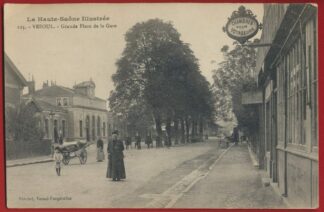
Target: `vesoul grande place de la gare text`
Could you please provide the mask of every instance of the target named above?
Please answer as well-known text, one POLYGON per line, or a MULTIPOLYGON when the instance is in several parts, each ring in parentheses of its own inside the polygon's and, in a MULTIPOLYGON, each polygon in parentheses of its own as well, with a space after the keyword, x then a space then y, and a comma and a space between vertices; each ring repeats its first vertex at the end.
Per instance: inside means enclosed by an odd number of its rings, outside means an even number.
POLYGON ((49 17, 41 17, 43 16, 35 17, 27 17, 26 20, 27 24, 33 24, 27 26, 21 25, 17 27, 17 28, 21 30, 32 29, 52 29, 59 28, 64 29, 75 28, 115 28, 118 26, 107 22, 110 21, 110 17, 103 15, 105 16, 81 16, 77 17, 71 16, 49 17), (57 23, 61 23, 58 26, 57 23))

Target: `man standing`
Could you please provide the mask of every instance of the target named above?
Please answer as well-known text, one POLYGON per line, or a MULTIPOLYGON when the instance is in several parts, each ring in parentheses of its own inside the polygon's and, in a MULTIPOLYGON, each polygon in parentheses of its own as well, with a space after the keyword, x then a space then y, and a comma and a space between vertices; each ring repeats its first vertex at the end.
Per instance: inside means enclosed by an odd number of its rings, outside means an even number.
POLYGON ((108 178, 112 178, 113 181, 119 181, 126 178, 124 162, 123 157, 124 159, 123 149, 124 151, 124 146, 123 142, 118 139, 118 132, 117 130, 112 133, 112 139, 113 140, 109 141, 107 150, 108 154, 108 165, 106 177, 108 178))
POLYGON ((130 146, 131 148, 131 138, 128 134, 125 139, 126 150, 127 148, 128 150, 130 146))
POLYGON ((135 144, 137 148, 137 149, 141 149, 141 137, 137 131, 135 138, 135 144))
POLYGON ((148 133, 145 140, 145 144, 147 145, 148 149, 150 148, 152 144, 152 140, 151 135, 152 134, 148 133))

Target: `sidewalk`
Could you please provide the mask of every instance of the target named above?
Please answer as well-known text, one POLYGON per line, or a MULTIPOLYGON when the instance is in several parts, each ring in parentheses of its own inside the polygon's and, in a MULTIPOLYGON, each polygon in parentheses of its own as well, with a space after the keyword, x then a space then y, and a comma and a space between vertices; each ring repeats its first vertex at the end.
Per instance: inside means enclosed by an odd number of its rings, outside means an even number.
POLYGON ((11 160, 7 160, 6 162, 6 166, 7 168, 11 167, 27 165, 32 164, 40 163, 44 163, 53 161, 53 160, 50 154, 46 156, 42 156, 26 158, 11 160))
POLYGON ((277 195, 271 186, 265 187, 262 185, 261 176, 259 170, 253 166, 248 149, 247 144, 241 144, 238 146, 233 146, 215 165, 213 169, 209 172, 207 176, 198 182, 175 203, 174 208, 287 208, 281 197, 277 195))

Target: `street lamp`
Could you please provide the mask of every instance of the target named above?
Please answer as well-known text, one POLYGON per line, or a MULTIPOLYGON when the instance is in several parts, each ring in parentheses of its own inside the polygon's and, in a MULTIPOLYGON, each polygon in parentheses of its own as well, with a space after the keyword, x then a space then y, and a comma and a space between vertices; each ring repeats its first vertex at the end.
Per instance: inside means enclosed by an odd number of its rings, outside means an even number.
POLYGON ((54 150, 54 142, 55 144, 54 135, 54 117, 55 113, 51 110, 49 114, 50 118, 51 118, 52 126, 52 131, 51 129, 52 135, 52 139, 51 152, 53 156, 54 150))

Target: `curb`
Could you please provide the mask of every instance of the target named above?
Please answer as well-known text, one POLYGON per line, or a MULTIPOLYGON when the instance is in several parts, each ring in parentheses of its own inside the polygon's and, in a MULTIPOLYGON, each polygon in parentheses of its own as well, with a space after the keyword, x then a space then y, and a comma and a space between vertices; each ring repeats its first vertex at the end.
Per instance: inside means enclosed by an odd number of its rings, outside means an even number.
POLYGON ((278 196, 282 199, 284 204, 286 205, 288 209, 291 208, 293 208, 289 202, 286 197, 281 194, 280 193, 278 186, 278 184, 276 183, 270 182, 270 185, 271 187, 278 196))
POLYGON ((54 160, 52 159, 48 159, 44 160, 37 161, 27 162, 14 164, 6 165, 6 168, 21 166, 30 165, 34 164, 43 163, 51 162, 54 160))

